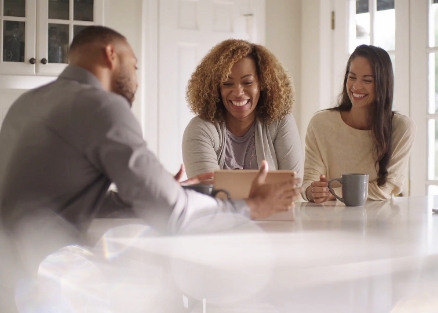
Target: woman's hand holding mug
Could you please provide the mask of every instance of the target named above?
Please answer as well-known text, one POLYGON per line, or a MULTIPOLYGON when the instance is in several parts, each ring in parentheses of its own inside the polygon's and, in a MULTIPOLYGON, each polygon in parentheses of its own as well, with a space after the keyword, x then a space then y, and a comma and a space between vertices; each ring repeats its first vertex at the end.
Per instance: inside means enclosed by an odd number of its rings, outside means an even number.
POLYGON ((315 181, 311 183, 311 184, 306 190, 306 196, 308 200, 316 203, 320 203, 325 202, 329 200, 335 200, 335 198, 330 192, 328 186, 328 180, 325 175, 321 175, 319 181, 315 181))

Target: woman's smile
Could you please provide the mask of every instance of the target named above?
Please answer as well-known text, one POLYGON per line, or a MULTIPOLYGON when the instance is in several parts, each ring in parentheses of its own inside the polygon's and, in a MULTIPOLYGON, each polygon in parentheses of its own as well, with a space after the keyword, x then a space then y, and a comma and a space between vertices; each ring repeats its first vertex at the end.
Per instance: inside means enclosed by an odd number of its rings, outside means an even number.
POLYGON ((359 101, 361 100, 369 94, 367 94, 359 93, 351 91, 351 95, 354 100, 359 101))
POLYGON ((245 105, 250 103, 250 99, 246 99, 242 100, 229 100, 233 106, 241 107, 245 106, 245 105))

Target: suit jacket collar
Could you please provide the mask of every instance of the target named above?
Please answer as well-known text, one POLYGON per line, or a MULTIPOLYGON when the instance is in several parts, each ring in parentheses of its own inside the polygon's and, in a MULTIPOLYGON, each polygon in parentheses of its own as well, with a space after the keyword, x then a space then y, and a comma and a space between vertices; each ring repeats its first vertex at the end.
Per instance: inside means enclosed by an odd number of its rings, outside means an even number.
POLYGON ((64 79, 74 80, 79 82, 83 84, 87 84, 97 88, 103 89, 101 82, 98 80, 96 76, 84 68, 72 65, 68 65, 64 70, 59 76, 59 78, 64 79))

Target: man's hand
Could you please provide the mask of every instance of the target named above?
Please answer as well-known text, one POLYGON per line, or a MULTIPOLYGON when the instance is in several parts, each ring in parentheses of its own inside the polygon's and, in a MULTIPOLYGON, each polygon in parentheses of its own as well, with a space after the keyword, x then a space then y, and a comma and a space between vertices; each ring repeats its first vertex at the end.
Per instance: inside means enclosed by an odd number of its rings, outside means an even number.
POLYGON ((317 203, 321 203, 325 202, 329 200, 335 200, 334 196, 330 193, 328 186, 328 180, 325 175, 321 175, 319 181, 315 181, 311 183, 311 184, 306 190, 306 195, 309 201, 311 201, 317 203))
POLYGON ((174 174, 174 179, 178 182, 180 182, 185 173, 185 169, 184 164, 181 164, 181 166, 179 170, 175 176, 174 174))
POLYGON ((251 219, 259 219, 268 217, 276 212, 285 211, 294 206, 292 201, 296 200, 300 192, 300 188, 296 187, 300 180, 299 178, 290 178, 292 179, 280 183, 270 184, 264 183, 268 172, 268 165, 266 161, 263 161, 257 176, 254 180, 250 190, 249 198, 246 200, 251 210, 251 219))
POLYGON ((184 164, 181 164, 180 170, 178 172, 173 178, 183 186, 195 184, 200 183, 206 183, 211 184, 213 183, 213 179, 214 173, 212 172, 208 172, 197 175, 186 180, 182 181, 181 180, 185 173, 185 169, 184 164))

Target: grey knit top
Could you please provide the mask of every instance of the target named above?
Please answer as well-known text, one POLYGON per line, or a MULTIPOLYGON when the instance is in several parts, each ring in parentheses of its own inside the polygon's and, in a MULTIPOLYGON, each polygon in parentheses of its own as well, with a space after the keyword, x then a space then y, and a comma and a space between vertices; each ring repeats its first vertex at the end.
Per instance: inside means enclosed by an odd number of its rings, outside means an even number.
MULTIPOLYGON (((292 114, 288 114, 284 118, 274 121, 269 124, 256 120, 255 125, 255 148, 258 166, 264 160, 268 161, 269 170, 292 170, 296 171, 298 177, 302 177, 303 173, 303 152, 300 138, 295 120, 292 114)), ((183 158, 188 178, 206 172, 211 172, 220 169, 224 169, 227 131, 225 123, 213 123, 203 120, 199 117, 194 117, 187 126, 184 132, 182 146, 183 158)))

